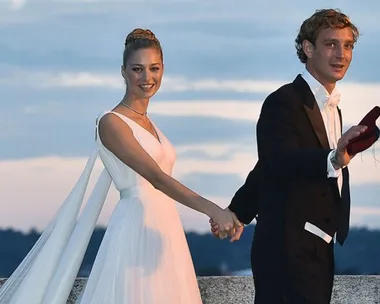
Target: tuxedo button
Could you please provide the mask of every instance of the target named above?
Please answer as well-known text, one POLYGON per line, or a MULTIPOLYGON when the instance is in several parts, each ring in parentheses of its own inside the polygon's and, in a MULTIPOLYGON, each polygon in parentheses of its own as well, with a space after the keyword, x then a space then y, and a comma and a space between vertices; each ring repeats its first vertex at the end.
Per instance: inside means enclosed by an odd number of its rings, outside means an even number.
POLYGON ((325 218, 324 221, 326 223, 330 223, 330 219, 329 218, 325 218))

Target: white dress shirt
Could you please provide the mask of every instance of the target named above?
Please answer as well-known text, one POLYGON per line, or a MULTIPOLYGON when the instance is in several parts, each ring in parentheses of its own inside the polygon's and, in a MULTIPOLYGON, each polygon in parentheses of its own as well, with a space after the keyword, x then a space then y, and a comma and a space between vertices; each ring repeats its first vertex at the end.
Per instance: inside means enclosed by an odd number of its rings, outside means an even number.
MULTIPOLYGON (((336 87, 334 89, 330 96, 328 92, 306 69, 302 74, 303 79, 307 82, 311 90, 315 97, 317 103, 321 112, 325 127, 329 143, 331 149, 336 149, 338 140, 341 136, 341 127, 339 114, 337 108, 338 102, 339 104, 340 95, 336 87)), ((340 194, 341 193, 342 183, 342 178, 341 169, 335 170, 330 160, 330 157, 333 151, 328 154, 327 160, 327 178, 337 178, 338 186, 340 194)))

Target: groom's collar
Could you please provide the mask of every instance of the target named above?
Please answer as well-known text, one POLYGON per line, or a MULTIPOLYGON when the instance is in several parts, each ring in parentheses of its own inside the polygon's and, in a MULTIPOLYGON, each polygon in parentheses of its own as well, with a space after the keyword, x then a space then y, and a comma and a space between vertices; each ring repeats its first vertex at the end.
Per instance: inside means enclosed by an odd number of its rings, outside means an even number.
MULTIPOLYGON (((313 108, 315 101, 318 105, 318 98, 320 101, 320 96, 316 97, 316 93, 314 93, 318 91, 320 92, 324 92, 325 90, 326 94, 328 94, 324 87, 318 82, 317 82, 313 76, 308 77, 307 74, 311 74, 308 72, 306 73, 301 73, 303 74, 298 74, 294 80, 293 83, 301 95, 303 99, 304 104, 308 106, 309 108, 313 108), (320 88, 322 86, 323 90, 320 88)), ((334 95, 338 91, 334 89, 334 95)))
POLYGON ((301 75, 302 77, 308 85, 313 94, 318 105, 321 110, 324 107, 325 103, 331 95, 339 95, 339 93, 337 87, 335 86, 331 94, 329 94, 325 87, 306 69, 305 69, 303 73, 301 75))

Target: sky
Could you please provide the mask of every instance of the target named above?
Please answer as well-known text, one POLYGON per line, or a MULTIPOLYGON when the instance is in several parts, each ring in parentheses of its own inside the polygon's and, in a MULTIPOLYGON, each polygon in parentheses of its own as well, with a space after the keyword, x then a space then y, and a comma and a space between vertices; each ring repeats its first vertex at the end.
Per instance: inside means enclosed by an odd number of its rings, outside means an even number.
MULTIPOLYGON (((142 1, 14 0, 10 1, 0 0, 0 227, 27 231, 32 228, 44 229, 79 178, 94 145, 94 123, 98 114, 113 107, 123 97, 125 88, 120 73, 125 36, 136 27, 150 28, 161 42, 164 51, 165 73, 161 89, 150 102, 148 114, 176 147, 177 159, 173 176, 192 189, 225 208, 258 159, 255 130, 262 103, 267 95, 282 85, 291 81, 305 69, 296 56, 294 41, 302 21, 321 8, 338 8, 350 16, 362 34, 354 50, 353 62, 344 80, 338 83, 345 129, 357 123, 374 105, 380 105, 380 75, 378 71, 379 27, 380 1, 368 0, 365 6, 355 0, 337 1, 330 0, 310 1, 212 1, 202 0, 142 1)), ((350 164, 352 203, 351 226, 380 228, 380 162, 375 161, 375 156, 380 160, 380 144, 376 143, 373 148, 357 156, 350 164)), ((177 204, 185 230, 203 233, 209 231, 208 217, 177 204)), ((112 187, 98 224, 106 226, 118 199, 118 192, 112 187)), ((93 186, 103 166, 98 160, 88 189, 93 186)))

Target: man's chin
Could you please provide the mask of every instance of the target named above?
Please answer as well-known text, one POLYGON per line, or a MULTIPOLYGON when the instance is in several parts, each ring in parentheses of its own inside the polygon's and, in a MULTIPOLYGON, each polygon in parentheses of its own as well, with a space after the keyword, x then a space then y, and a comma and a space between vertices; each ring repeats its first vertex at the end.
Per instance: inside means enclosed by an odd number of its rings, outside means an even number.
POLYGON ((343 79, 345 75, 345 71, 344 73, 333 73, 331 76, 331 80, 335 82, 337 82, 343 79))

